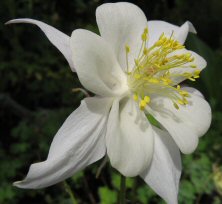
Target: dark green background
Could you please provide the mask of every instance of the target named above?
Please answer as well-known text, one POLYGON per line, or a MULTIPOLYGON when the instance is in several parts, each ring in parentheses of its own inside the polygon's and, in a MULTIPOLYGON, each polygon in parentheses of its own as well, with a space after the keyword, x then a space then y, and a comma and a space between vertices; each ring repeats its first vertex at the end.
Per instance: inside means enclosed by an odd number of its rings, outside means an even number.
MULTIPOLYGON (((76 0, 51 1, 47 0, 0 0, 0 14, 1 18, 0 31, 0 133, 1 140, 0 145, 0 203, 6 204, 29 203, 34 204, 71 203, 69 195, 66 191, 64 182, 42 190, 21 190, 12 186, 13 181, 22 179, 27 172, 30 164, 46 158, 50 143, 54 135, 64 120, 79 104, 84 95, 81 91, 74 93, 70 90, 81 86, 75 74, 71 72, 65 59, 50 43, 37 27, 30 25, 15 25, 5 26, 4 22, 14 18, 23 17, 29 17, 43 21, 70 35, 75 28, 84 28, 97 32, 95 17, 95 10, 97 6, 107 1, 96 0, 92 1, 76 0)), ((190 204, 196 203, 211 204, 222 204, 222 183, 222 107, 221 103, 222 97, 222 0, 174 0, 170 1, 162 0, 138 0, 133 2, 141 7, 146 14, 148 19, 161 19, 181 26, 187 20, 191 21, 198 32, 198 38, 194 35, 190 34, 186 44, 188 48, 193 50, 201 55, 208 61, 208 65, 201 75, 201 79, 191 85, 202 91, 211 105, 213 113, 213 119, 211 127, 207 134, 201 139, 197 150, 191 155, 183 155, 183 173, 180 186, 179 203, 190 204)), ((100 161, 66 181, 72 189, 78 203, 98 203, 111 204, 116 202, 120 178, 117 172, 108 165, 104 168, 99 178, 94 178, 101 161, 100 161)), ((159 197, 147 187, 141 179, 136 178, 127 180, 127 195, 128 203, 163 203, 159 197)))

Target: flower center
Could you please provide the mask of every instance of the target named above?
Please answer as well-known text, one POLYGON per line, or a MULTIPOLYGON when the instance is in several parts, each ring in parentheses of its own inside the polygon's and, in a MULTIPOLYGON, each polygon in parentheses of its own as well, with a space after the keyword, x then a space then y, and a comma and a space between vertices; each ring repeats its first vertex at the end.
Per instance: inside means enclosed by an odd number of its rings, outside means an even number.
POLYGON ((190 52, 186 50, 184 46, 180 44, 177 40, 173 39, 173 32, 169 38, 163 33, 155 43, 151 47, 147 48, 148 36, 148 28, 145 28, 143 33, 141 37, 142 43, 138 56, 135 60, 134 66, 130 69, 128 61, 128 56, 130 52, 130 48, 127 44, 125 48, 126 53, 127 67, 128 84, 133 94, 134 101, 138 101, 140 109, 144 111, 145 107, 151 102, 153 96, 156 95, 164 96, 169 98, 176 109, 179 109, 179 105, 185 105, 188 103, 187 98, 189 95, 187 91, 181 90, 180 86, 176 84, 175 79, 188 79, 192 81, 199 77, 200 71, 194 63, 194 58, 190 52), (188 68, 193 68, 192 72, 187 72, 188 68), (176 72, 171 69, 174 69, 177 68, 176 72))

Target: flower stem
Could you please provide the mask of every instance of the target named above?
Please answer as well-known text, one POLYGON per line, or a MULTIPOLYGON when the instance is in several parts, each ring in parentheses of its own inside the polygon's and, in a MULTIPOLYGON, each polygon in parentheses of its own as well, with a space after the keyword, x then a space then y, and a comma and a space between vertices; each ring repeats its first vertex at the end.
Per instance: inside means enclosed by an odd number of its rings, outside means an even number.
POLYGON ((126 177, 122 175, 121 176, 120 190, 119 195, 119 204, 125 204, 126 202, 125 198, 126 192, 126 177))
POLYGON ((65 190, 66 190, 70 197, 73 204, 78 204, 76 199, 75 198, 73 193, 69 185, 65 180, 64 182, 65 190))
POLYGON ((100 175, 102 170, 105 166, 108 161, 108 156, 106 155, 104 159, 98 169, 96 175, 97 180, 98 179, 100 175))

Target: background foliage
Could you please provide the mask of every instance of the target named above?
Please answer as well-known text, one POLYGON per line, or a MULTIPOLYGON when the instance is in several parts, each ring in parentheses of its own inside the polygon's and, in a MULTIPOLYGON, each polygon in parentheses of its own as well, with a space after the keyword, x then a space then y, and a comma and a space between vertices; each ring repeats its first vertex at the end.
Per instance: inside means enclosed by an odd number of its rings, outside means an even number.
MULTIPOLYGON (((31 163, 46 159, 48 149, 54 135, 64 120, 79 104, 84 95, 80 92, 73 92, 71 89, 81 87, 75 74, 71 72, 64 58, 49 42, 38 28, 30 25, 23 25, 5 26, 4 22, 11 19, 21 17, 29 17, 41 20, 53 26, 70 35, 75 28, 85 28, 97 32, 95 17, 95 10, 98 5, 111 1, 94 0, 90 1, 84 0, 53 0, 1 0, 0 5, 1 22, 0 27, 0 77, 0 138, 0 203, 9 204, 29 203, 33 204, 72 203, 69 193, 69 187, 73 190, 76 203, 93 203, 112 204, 117 202, 120 179, 119 174, 107 164, 103 169, 98 179, 94 176, 102 162, 100 161, 74 176, 66 182, 41 190, 21 190, 12 186, 13 181, 23 179, 31 163)), ((189 19, 198 31, 198 38, 190 33, 187 43, 187 47, 195 51, 206 58, 209 66, 203 72, 200 80, 192 85, 201 90, 211 105, 213 112, 212 126, 206 135, 201 139, 197 150, 191 155, 183 156, 183 173, 180 187, 179 204, 208 203, 218 204, 222 203, 222 109, 221 101, 222 95, 222 0, 171 0, 138 0, 133 2, 141 7, 149 19, 162 19, 178 25, 189 19)), ((139 178, 127 179, 127 198, 130 203, 163 203, 159 197, 153 192, 139 178)))

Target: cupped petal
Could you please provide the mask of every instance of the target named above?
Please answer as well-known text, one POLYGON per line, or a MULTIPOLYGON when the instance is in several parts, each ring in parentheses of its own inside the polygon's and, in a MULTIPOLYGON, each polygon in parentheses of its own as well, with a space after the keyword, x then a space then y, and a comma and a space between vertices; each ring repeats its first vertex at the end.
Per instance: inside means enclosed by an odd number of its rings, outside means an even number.
POLYGON ((143 171, 148 167, 152 158, 153 152, 153 133, 152 128, 145 115, 136 106, 135 102, 131 99, 125 98, 120 101, 117 99, 114 101, 108 120, 106 138, 107 154, 110 160, 112 166, 125 176, 130 177, 139 175, 143 171))
POLYGON ((154 127, 153 126, 154 136, 154 152, 152 161, 150 167, 148 168, 140 175, 151 188, 161 197, 169 204, 177 204, 178 202, 177 195, 178 197, 179 184, 181 173, 181 159, 179 149, 173 140, 167 132, 154 127))
POLYGON ((49 40, 64 56, 68 62, 70 67, 73 72, 75 72, 75 70, 72 59, 71 54, 70 41, 70 37, 53 27, 42 22, 37 20, 26 18, 22 18, 20 19, 16 19, 6 22, 6 24, 23 23, 28 23, 36 25, 43 31, 49 40))
POLYGON ((148 110, 163 126, 170 134, 182 152, 186 154, 191 153, 196 149, 198 142, 198 137, 204 135, 209 128, 211 121, 211 109, 208 103, 203 98, 189 92, 190 96, 188 99, 188 104, 184 106, 180 105, 179 111, 174 107, 172 102, 169 98, 161 97, 157 97, 153 98, 148 109, 148 110))
POLYGON ((181 44, 184 44, 185 41, 189 32, 196 33, 196 31, 194 27, 191 22, 188 21, 186 22, 181 26, 180 27, 169 23, 164 21, 154 20, 150 21, 148 21, 149 37, 148 45, 151 46, 158 40, 162 33, 169 37, 173 34, 174 38, 178 40, 181 44))
POLYGON ((96 161, 105 155, 106 148, 105 145, 105 127, 107 120, 108 112, 111 106, 112 100, 105 98, 85 98, 82 102, 79 108, 76 109, 66 120, 55 136, 50 148, 47 160, 43 162, 32 164, 26 177, 23 181, 15 182, 14 185, 21 188, 37 189, 49 186, 59 182, 71 176, 78 171, 81 170, 88 165, 96 161))
POLYGON ((127 44, 130 48, 130 52, 128 56, 129 66, 132 68, 134 64, 134 59, 138 56, 142 43, 141 36, 144 30, 147 26, 147 20, 145 15, 141 9, 135 5, 130 3, 124 2, 118 3, 110 3, 104 4, 98 7, 96 11, 96 18, 99 29, 101 35, 106 41, 110 43, 122 68, 126 71, 127 64, 126 63, 126 56, 125 47, 127 44))
POLYGON ((117 61, 112 49, 108 43, 103 39, 99 36, 91 32, 86 30, 78 29, 73 32, 71 38, 71 46, 74 64, 80 81, 85 88, 98 95, 107 96, 120 95, 126 91, 127 87, 127 83, 125 75, 121 69, 117 61))

